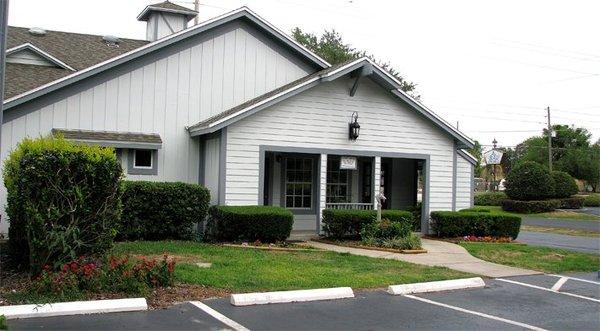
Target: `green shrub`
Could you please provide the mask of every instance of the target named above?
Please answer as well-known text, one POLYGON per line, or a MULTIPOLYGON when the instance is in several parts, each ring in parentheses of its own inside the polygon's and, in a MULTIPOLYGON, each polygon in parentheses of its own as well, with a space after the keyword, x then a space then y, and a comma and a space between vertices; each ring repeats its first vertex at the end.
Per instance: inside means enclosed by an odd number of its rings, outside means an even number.
POLYGON ((470 208, 459 210, 459 212, 475 212, 486 213, 490 213, 492 209, 480 207, 473 207, 471 208, 470 208))
POLYGON ((0 315, 0 330, 8 330, 8 326, 6 321, 6 317, 4 315, 0 315))
POLYGON ((284 208, 271 206, 212 206, 209 210, 209 219, 207 225, 206 235, 209 240, 222 241, 235 241, 242 240, 268 242, 282 241, 289 237, 292 227, 294 219, 292 212, 284 208))
POLYGON ((451 238, 474 235, 473 236, 509 237, 516 239, 520 231, 521 218, 517 216, 500 214, 486 213, 464 212, 436 211, 431 213, 432 225, 432 229, 438 236, 451 238))
MULTIPOLYGON (((358 237, 363 227, 368 224, 375 222, 377 219, 377 211, 373 210, 355 210, 333 209, 324 209, 322 222, 324 232, 330 237, 334 238, 353 237, 358 237)), ((413 215, 410 211, 396 210, 382 210, 382 218, 385 218, 392 222, 401 222, 409 224, 413 224, 413 215)))
POLYGON ((507 199, 507 195, 503 192, 476 192, 474 196, 474 204, 477 206, 501 206, 502 200, 507 199))
POLYGON ((60 138, 23 139, 10 154, 5 163, 4 176, 8 202, 6 210, 9 218, 9 246, 12 260, 23 266, 28 265, 33 273, 39 273, 44 264, 61 264, 72 260, 81 255, 103 255, 112 245, 121 213, 120 190, 122 170, 113 149, 94 146, 77 145, 60 138))
POLYGON ((577 184, 573 178, 568 173, 560 171, 553 171, 551 173, 554 183, 554 198, 567 198, 573 195, 577 194, 578 190, 577 184))
POLYGON ((506 193, 509 198, 515 200, 543 200, 554 196, 554 181, 548 169, 538 163, 530 161, 526 161, 518 164, 509 172, 506 178, 506 193))
POLYGON ((505 211, 520 213, 540 213, 553 211, 561 206, 560 200, 553 199, 537 201, 535 200, 531 201, 527 201, 513 200, 508 199, 503 201, 502 209, 505 211))
POLYGON ((187 240, 194 239, 196 232, 194 228, 194 224, 203 222, 207 214, 210 198, 210 194, 207 189, 199 185, 174 182, 124 181, 123 186, 123 194, 122 198, 123 210, 121 222, 117 236, 117 240, 154 240, 177 239, 187 240))
POLYGON ((375 222, 368 224, 364 226, 360 233, 361 239, 371 238, 380 239, 388 239, 403 238, 408 236, 411 232, 410 224, 405 222, 393 222, 383 218, 381 222, 375 222))
POLYGON ((571 197, 567 198, 557 199, 561 202, 559 208, 564 209, 580 209, 583 207, 584 203, 584 198, 582 197, 571 197))
POLYGON ((600 207, 600 194, 591 194, 587 196, 585 196, 584 201, 584 206, 589 207, 600 207))
POLYGON ((413 216, 412 221, 412 230, 415 231, 420 231, 421 227, 422 211, 422 202, 419 202, 414 205, 416 206, 406 207, 400 210, 402 210, 411 212, 413 216))
POLYGON ((421 249, 421 238, 417 235, 413 233, 409 233, 409 235, 405 237, 394 238, 390 239, 379 239, 371 237, 361 240, 362 245, 404 250, 412 250, 421 249))

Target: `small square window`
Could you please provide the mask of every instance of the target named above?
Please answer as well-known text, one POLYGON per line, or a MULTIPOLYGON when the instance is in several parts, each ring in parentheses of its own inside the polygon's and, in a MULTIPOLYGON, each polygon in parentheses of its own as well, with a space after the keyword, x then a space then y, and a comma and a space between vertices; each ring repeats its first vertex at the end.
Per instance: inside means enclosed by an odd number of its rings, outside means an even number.
POLYGON ((135 150, 134 153, 134 163, 133 161, 134 168, 152 169, 152 150, 135 150))

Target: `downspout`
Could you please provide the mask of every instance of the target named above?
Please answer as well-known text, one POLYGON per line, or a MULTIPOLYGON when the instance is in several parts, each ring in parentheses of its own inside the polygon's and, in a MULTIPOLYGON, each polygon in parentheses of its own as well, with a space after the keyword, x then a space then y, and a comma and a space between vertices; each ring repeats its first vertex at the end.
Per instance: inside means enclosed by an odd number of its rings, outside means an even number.
POLYGON ((5 64, 5 60, 7 33, 7 27, 9 0, 0 0, 0 150, 2 145, 1 138, 2 134, 3 114, 4 90, 5 64))

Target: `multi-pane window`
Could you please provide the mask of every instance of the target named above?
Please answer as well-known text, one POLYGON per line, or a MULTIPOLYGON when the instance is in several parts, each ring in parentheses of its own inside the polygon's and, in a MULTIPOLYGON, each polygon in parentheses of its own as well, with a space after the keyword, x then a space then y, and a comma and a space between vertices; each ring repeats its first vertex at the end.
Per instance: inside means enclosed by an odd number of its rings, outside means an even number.
POLYGON ((308 209, 312 208, 313 192, 312 182, 313 180, 313 159, 304 157, 287 157, 285 161, 285 206, 288 208, 299 208, 308 209))
POLYGON ((350 178, 350 171, 340 169, 340 158, 329 157, 327 167, 327 186, 326 203, 349 203, 351 199, 351 195, 349 182, 350 178))

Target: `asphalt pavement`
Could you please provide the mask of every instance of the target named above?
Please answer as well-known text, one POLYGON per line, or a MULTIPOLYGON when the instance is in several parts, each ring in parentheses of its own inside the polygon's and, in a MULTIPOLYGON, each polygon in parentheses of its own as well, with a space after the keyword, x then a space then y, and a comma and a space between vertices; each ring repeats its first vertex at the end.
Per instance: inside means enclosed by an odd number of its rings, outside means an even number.
POLYGON ((542 218, 526 217, 522 217, 522 224, 525 225, 547 227, 562 228, 571 229, 600 232, 600 221, 588 220, 576 220, 554 219, 542 218))
POLYGON ((549 275, 520 276, 501 279, 486 279, 486 287, 477 289, 461 290, 406 296, 392 296, 381 290, 358 292, 353 299, 240 307, 231 306, 227 298, 207 300, 199 307, 187 303, 170 309, 142 312, 13 320, 8 321, 11 330, 59 329, 63 330, 84 329, 205 330, 229 329, 242 330, 398 330, 406 329, 449 330, 498 330, 529 329, 534 330, 557 329, 600 330, 600 280, 595 273, 577 275, 578 279, 549 275))
POLYGON ((533 232, 521 231, 516 240, 523 243, 534 246, 540 246, 564 249, 579 252, 600 254, 600 238, 594 237, 573 236, 549 233, 533 232))

